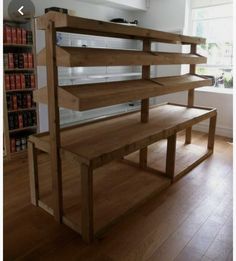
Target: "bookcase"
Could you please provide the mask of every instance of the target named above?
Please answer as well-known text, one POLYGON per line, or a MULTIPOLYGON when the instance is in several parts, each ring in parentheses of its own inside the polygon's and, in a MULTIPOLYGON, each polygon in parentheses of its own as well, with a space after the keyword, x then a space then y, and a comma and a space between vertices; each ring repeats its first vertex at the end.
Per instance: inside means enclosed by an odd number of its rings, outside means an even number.
POLYGON ((3 53, 4 61, 4 87, 3 91, 4 105, 4 153, 7 160, 24 154, 27 150, 27 140, 29 135, 37 132, 38 124, 38 109, 36 104, 33 100, 33 90, 37 89, 37 77, 35 63, 35 38, 34 40, 35 30, 34 23, 30 21, 20 22, 18 21, 4 20, 4 41, 3 45, 4 55, 3 53))
POLYGON ((54 217, 56 222, 65 224, 80 234, 85 242, 91 242, 119 219, 152 196, 156 195, 181 178, 213 153, 217 112, 215 108, 194 106, 194 89, 208 85, 212 85, 212 79, 195 73, 196 64, 206 63, 207 58, 197 54, 197 44, 205 44, 205 39, 147 29, 138 27, 129 27, 117 24, 71 16, 54 12, 50 12, 37 18, 37 29, 45 31, 46 39, 46 47, 40 51, 37 57, 37 65, 46 66, 47 72, 47 86, 34 90, 34 100, 39 103, 48 103, 49 131, 30 136, 28 144, 29 169, 32 204, 42 208, 54 217), (140 79, 65 86, 58 85, 58 67, 99 66, 137 66, 142 65, 142 74, 140 79), (142 50, 120 50, 108 48, 90 48, 57 46, 56 41, 56 31, 120 38, 137 39, 143 42, 142 50), (141 109, 72 126, 60 128, 59 107, 80 111, 109 106, 126 102, 132 100, 141 100, 141 109), (151 65, 168 65, 171 64, 189 64, 189 74, 165 77, 151 77, 150 70, 151 65), (200 148, 191 142, 192 126, 204 120, 209 120, 209 130, 206 148, 200 148), (150 107, 149 100, 153 97, 181 91, 188 91, 188 97, 187 104, 166 103, 150 107), (150 155, 158 157, 151 149, 152 144, 157 144, 162 140, 166 140, 165 163, 164 170, 150 165, 148 159, 150 155), (172 44, 190 45, 190 53, 159 52, 151 51, 151 42, 158 42, 172 44), (185 144, 177 147, 177 134, 182 131, 186 132, 185 144), (183 151, 182 157, 176 157, 179 150, 183 151), (133 152, 137 154, 135 160, 131 159, 133 152), (114 182, 119 185, 114 187, 114 182))

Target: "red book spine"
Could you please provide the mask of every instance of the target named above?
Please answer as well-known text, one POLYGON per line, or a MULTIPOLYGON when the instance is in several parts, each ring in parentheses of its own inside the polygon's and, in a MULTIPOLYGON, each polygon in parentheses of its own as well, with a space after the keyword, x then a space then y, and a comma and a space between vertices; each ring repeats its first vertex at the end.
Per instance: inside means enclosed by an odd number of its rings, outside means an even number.
POLYGON ((32 106, 32 99, 31 94, 27 94, 27 108, 31 108, 32 106))
POLYGON ((24 89, 25 89, 25 75, 24 74, 20 74, 21 88, 24 89))
POLYGON ((14 64, 13 53, 8 53, 8 68, 14 68, 14 64))
POLYGON ((10 86, 10 76, 9 75, 5 75, 5 90, 10 90, 11 89, 10 86))
POLYGON ((15 81, 16 85, 15 83, 16 89, 21 89, 21 79, 19 74, 16 74, 15 77, 15 81))
POLYGON ((13 154, 16 150, 16 142, 15 138, 11 138, 11 151, 13 154))
POLYGON ((23 53, 24 67, 25 68, 29 68, 28 60, 28 56, 27 53, 23 53))
POLYGON ((15 95, 13 95, 13 110, 17 110, 17 96, 15 95))
POLYGON ((33 54, 32 53, 28 53, 28 68, 33 68, 33 54))
POLYGON ((16 29, 17 33, 17 44, 21 44, 22 42, 22 32, 21 28, 18 28, 16 29))
POLYGON ((4 29, 4 43, 12 43, 11 31, 11 27, 7 26, 5 26, 4 29))
POLYGON ((15 76, 16 75, 12 74, 10 76, 10 89, 13 90, 16 88, 15 83, 15 76))
POLYGON ((17 43, 17 31, 15 27, 12 27, 11 29, 12 43, 15 44, 17 43))
POLYGON ((35 75, 33 74, 31 74, 31 88, 35 88, 35 75))
POLYGON ((18 116, 18 122, 19 128, 23 128, 24 127, 23 124, 23 117, 21 113, 19 113, 18 116))
POLYGON ((26 44, 27 43, 26 36, 26 30, 24 29, 22 29, 22 44, 26 44))

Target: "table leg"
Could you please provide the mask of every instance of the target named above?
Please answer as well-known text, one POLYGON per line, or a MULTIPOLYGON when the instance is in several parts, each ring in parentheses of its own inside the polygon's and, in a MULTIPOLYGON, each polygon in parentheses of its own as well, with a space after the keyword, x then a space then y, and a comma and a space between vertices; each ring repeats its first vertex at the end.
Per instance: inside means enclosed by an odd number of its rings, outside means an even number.
POLYGON ((28 160, 30 185, 30 188, 31 202, 33 205, 38 206, 39 194, 38 174, 38 168, 37 155, 37 151, 34 144, 30 142, 28 142, 28 160))
POLYGON ((176 134, 173 135, 169 137, 168 136, 167 143, 167 147, 166 164, 166 175, 173 180, 174 180, 175 165, 176 147, 176 134))
POLYGON ((94 230, 93 209, 93 172, 92 168, 84 164, 81 164, 81 187, 82 201, 81 205, 82 209, 82 218, 81 216, 82 222, 82 237, 85 242, 89 243, 93 241, 94 234, 94 230))
POLYGON ((208 149, 213 151, 214 147, 215 135, 216 125, 216 121, 217 117, 216 115, 210 118, 209 130, 208 137, 208 149))

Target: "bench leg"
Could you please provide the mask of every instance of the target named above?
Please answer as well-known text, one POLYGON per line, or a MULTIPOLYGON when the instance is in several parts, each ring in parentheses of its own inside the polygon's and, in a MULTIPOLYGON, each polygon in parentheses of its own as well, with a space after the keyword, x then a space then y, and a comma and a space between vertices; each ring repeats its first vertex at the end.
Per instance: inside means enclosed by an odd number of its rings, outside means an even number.
POLYGON ((30 142, 28 142, 28 159, 29 165, 28 163, 29 171, 30 187, 31 203, 36 206, 38 206, 39 194, 38 174, 38 170, 37 155, 37 151, 34 144, 30 142))
POLYGON ((176 134, 172 135, 173 136, 168 137, 167 142, 167 147, 166 164, 166 174, 172 181, 174 180, 175 166, 176 147, 176 134))
POLYGON ((217 117, 216 115, 210 118, 209 130, 208 137, 208 149, 213 151, 214 149, 215 134, 216 126, 216 121, 217 117))
POLYGON ((139 163, 141 168, 146 168, 147 166, 148 149, 147 147, 142 149, 141 148, 139 155, 139 163))
POLYGON ((82 237, 85 242, 90 243, 93 241, 94 233, 93 211, 93 172, 92 168, 84 164, 81 164, 81 194, 82 200, 81 204, 82 210, 82 214, 81 218, 82 222, 82 237))

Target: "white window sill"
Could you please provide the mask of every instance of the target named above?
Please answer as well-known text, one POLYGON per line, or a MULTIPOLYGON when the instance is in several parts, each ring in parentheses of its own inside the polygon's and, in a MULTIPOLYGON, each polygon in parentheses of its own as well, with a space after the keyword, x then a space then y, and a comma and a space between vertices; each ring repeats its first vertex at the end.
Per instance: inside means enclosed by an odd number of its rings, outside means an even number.
POLYGON ((233 95, 233 92, 234 88, 220 88, 209 86, 205 86, 207 87, 203 87, 195 89, 196 91, 201 92, 217 93, 222 94, 226 94, 233 95))

